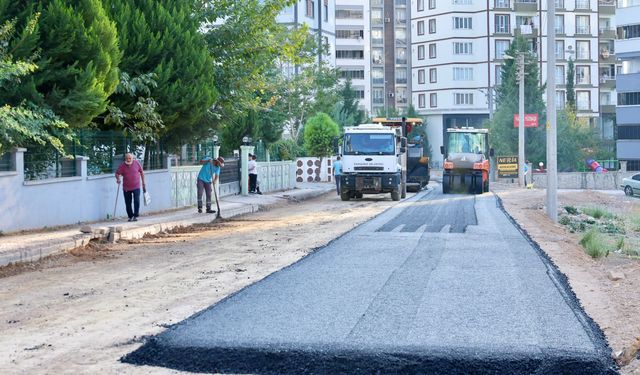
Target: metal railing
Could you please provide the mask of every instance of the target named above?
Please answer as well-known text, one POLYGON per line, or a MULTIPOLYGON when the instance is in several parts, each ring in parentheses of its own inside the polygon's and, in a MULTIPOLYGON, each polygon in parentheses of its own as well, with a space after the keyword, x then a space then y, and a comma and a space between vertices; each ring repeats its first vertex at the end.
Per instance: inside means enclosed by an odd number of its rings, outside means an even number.
POLYGON ((3 172, 14 171, 14 168, 11 161, 11 153, 7 152, 0 154, 0 172, 3 172))

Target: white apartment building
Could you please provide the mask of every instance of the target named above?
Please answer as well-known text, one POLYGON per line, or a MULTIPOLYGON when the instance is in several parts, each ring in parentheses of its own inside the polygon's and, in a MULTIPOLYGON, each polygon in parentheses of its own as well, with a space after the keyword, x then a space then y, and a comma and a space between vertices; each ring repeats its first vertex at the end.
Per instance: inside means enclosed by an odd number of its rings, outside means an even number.
MULTIPOLYGON (((331 66, 335 66, 335 45, 336 40, 335 35, 335 0, 299 0, 298 2, 284 9, 277 17, 277 22, 292 28, 301 25, 307 25, 310 31, 315 37, 320 39, 324 45, 328 46, 328 52, 327 56, 318 56, 318 59, 323 59, 331 66)), ((293 66, 286 67, 288 75, 296 74, 297 67, 293 66)))
POLYGON ((616 113, 618 138, 616 142, 617 150, 617 159, 627 161, 627 170, 640 171, 640 0, 618 0, 618 7, 616 11, 617 34, 618 38, 615 42, 616 56, 623 61, 617 75, 617 102, 616 113))
MULTIPOLYGON (((444 128, 458 126, 481 126, 488 118, 490 113, 488 96, 493 94, 493 88, 500 83, 500 68, 504 61, 504 53, 516 35, 524 33, 538 59, 542 82, 546 82, 546 47, 547 33, 546 2, 532 0, 411 0, 412 101, 417 110, 427 118, 429 140, 435 147, 442 144, 444 128)), ((556 54, 557 102, 560 107, 564 106, 567 62, 569 58, 574 60, 576 72, 575 87, 578 115, 596 120, 599 113, 600 86, 599 69, 599 0, 556 0, 556 54)), ((437 163, 442 161, 441 155, 434 153, 432 160, 437 163)))

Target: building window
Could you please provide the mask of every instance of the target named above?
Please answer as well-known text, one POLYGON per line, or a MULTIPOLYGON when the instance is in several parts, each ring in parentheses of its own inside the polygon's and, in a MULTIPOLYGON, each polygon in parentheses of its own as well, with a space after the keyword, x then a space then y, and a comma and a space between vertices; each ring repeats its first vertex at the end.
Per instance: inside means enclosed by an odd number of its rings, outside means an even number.
POLYGON ((425 29, 424 20, 423 22, 422 20, 417 22, 417 35, 424 35, 425 33, 425 29))
POLYGON ((497 65, 496 67, 495 65, 495 85, 497 86, 502 84, 502 67, 501 65, 497 65))
POLYGON ((454 67, 453 70, 453 80, 456 81, 473 81, 473 67, 454 67))
POLYGON ((433 108, 437 107, 437 93, 431 93, 430 96, 430 107, 433 108))
POLYGON ((419 94, 418 97, 418 107, 420 108, 424 108, 426 103, 425 102, 425 94, 419 94))
POLYGON ((494 27, 495 29, 495 33, 510 33, 510 16, 505 14, 496 14, 495 17, 495 23, 494 27))
POLYGON ((430 83, 436 83, 437 81, 437 69, 435 68, 430 68, 429 72, 430 78, 430 83))
POLYGON ((381 88, 376 88, 372 90, 372 102, 375 104, 384 104, 384 98, 383 89, 381 88))
POLYGON ((565 0, 555 0, 555 8, 558 9, 563 9, 565 8, 564 1, 565 0))
POLYGON ((335 18, 338 19, 363 19, 363 11, 362 9, 354 10, 343 9, 339 9, 335 11, 335 18))
POLYGON ((576 9, 590 9, 590 1, 588 0, 576 0, 576 9))
POLYGON ((383 30, 380 28, 373 28, 371 31, 371 40, 372 44, 382 44, 383 42, 383 30))
POLYGON ((473 93, 454 93, 454 105, 473 105, 473 93))
POLYGON ((309 17, 314 18, 314 1, 312 0, 307 0, 306 3, 306 16, 309 17))
POLYGON ((618 105, 640 105, 640 92, 628 92, 624 93, 619 93, 618 96, 618 105))
POLYGON ((436 58, 436 44, 434 43, 430 44, 429 45, 429 58, 432 59, 436 58))
POLYGON ((364 51, 360 50, 336 50, 336 58, 343 59, 364 59, 364 51))
POLYGON ((472 0, 452 0, 452 4, 455 5, 472 5, 472 0))
POLYGON ((381 25, 383 22, 383 13, 382 9, 372 9, 371 12, 371 24, 374 25, 381 25))
POLYGON ((395 29, 395 35, 396 45, 406 45, 406 28, 402 27, 400 27, 395 29))
POLYGON ((565 91, 563 90, 557 90, 556 93, 556 105, 557 109, 563 109, 565 106, 565 91))
POLYGON ((424 45, 419 45, 418 48, 418 60, 424 60, 425 58, 425 50, 424 45))
POLYGON ((508 0, 495 0, 494 7, 497 8, 510 8, 510 1, 508 0))
POLYGON ((555 30, 556 34, 563 34, 565 33, 564 28, 564 15, 556 15, 555 18, 555 30))
POLYGON ((364 79, 364 70, 342 70, 341 68, 340 73, 340 78, 345 79, 364 79))
POLYGON ((418 84, 424 84, 425 82, 425 70, 423 69, 419 69, 418 72, 418 84))
POLYGON ((630 125, 632 126, 619 126, 617 127, 618 133, 618 139, 631 139, 636 140, 640 139, 640 126, 634 125, 630 125))
POLYGON ((577 84, 583 84, 585 85, 590 84, 590 66, 586 65, 576 65, 575 71, 576 83, 577 84))
POLYGON ((326 1, 325 2, 323 6, 324 13, 324 17, 323 17, 325 22, 329 21, 328 20, 328 5, 326 1))
POLYGON ((417 11, 424 11, 424 0, 417 0, 417 11))
POLYGON ((590 20, 589 16, 581 15, 579 15, 575 17, 576 23, 576 34, 590 34, 590 25, 589 20, 590 20))
POLYGON ((405 68, 400 68, 396 69, 396 77, 395 75, 396 83, 399 84, 406 84, 407 82, 407 69, 405 68))
POLYGON ((364 32, 362 29, 358 30, 344 29, 337 29, 336 32, 336 38, 339 39, 362 39, 364 36, 364 32))
POLYGON ((432 34, 436 33, 436 20, 434 19, 430 19, 429 22, 429 33, 432 34))
POLYGON ((407 92, 406 88, 397 88, 396 91, 396 103, 405 104, 407 103, 407 92))
POLYGON ((453 29, 472 29, 472 17, 453 17, 453 29))
POLYGON ((580 110, 590 110, 591 105, 590 100, 590 91, 576 91, 576 99, 577 109, 580 110))
POLYGON ((561 85, 565 84, 565 66, 563 65, 557 65, 556 68, 555 72, 555 76, 556 84, 560 84, 561 85))
POLYGON ((560 60, 564 60, 565 56, 565 44, 564 40, 557 40, 555 44, 555 53, 556 59, 560 60))
POLYGON ((453 42, 453 54, 456 55, 469 55, 473 54, 473 43, 471 42, 453 42))
POLYGON ((375 64, 382 64, 383 62, 383 49, 378 47, 374 48, 373 47, 371 51, 372 57, 372 63, 375 64))
POLYGON ((396 63, 399 64, 407 64, 406 49, 407 48, 401 47, 397 48, 396 49, 396 63))
POLYGON ((640 36, 640 24, 636 24, 634 25, 623 26, 618 28, 617 27, 617 32, 619 40, 620 39, 624 39, 639 38, 640 36))
POLYGON ((397 22, 402 24, 406 23, 406 13, 407 13, 405 9, 396 9, 396 20, 397 22))
POLYGON ((576 59, 581 60, 590 60, 590 41, 576 41, 576 59))
POLYGON ((375 68, 371 70, 372 83, 375 84, 384 84, 384 72, 382 68, 375 68))
POLYGON ((428 0, 428 5, 430 10, 435 9, 436 7, 436 0, 428 0))
POLYGON ((507 50, 509 49, 510 45, 510 41, 508 40, 495 40, 495 58, 498 59, 502 59, 507 50))

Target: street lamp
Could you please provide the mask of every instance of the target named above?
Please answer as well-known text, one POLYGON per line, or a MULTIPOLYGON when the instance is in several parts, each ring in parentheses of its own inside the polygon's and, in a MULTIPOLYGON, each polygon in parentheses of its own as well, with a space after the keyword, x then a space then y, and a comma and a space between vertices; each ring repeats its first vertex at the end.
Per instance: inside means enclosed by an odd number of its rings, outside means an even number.
POLYGON ((506 54, 502 57, 508 60, 517 58, 518 62, 518 73, 517 73, 519 81, 519 110, 518 133, 518 182, 521 187, 525 186, 524 180, 525 148, 524 116, 525 118, 524 109, 524 100, 525 70, 525 52, 518 52, 517 57, 511 56, 506 54))
POLYGON ((246 135, 242 138, 242 141, 243 145, 247 146, 251 144, 252 140, 252 138, 246 135))
POLYGON ((218 135, 216 135, 214 134, 212 138, 212 139, 214 146, 218 145, 218 139, 219 141, 218 135))

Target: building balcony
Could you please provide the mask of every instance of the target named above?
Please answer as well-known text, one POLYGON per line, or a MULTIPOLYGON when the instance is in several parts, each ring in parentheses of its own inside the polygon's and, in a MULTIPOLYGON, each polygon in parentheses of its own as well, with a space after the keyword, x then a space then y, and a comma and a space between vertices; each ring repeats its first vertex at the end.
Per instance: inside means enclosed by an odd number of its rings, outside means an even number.
POLYGON ((640 117, 640 106, 624 106, 618 105, 616 108, 616 123, 621 126, 624 125, 634 125, 638 124, 640 117))
POLYGON ((526 38, 534 38, 538 37, 538 28, 535 28, 528 25, 519 25, 521 26, 517 26, 514 30, 514 36, 518 36, 521 35, 525 37, 526 38))
POLYGON ((616 4, 615 0, 599 0, 598 5, 599 13, 602 15, 615 15, 615 10, 616 4))
POLYGON ((517 0, 514 4, 514 10, 517 12, 537 12, 538 8, 538 3, 535 1, 521 0, 517 0))
POLYGON ((640 86, 640 73, 626 74, 617 74, 617 88, 618 92, 630 92, 637 91, 640 86))
POLYGON ((608 104, 604 104, 600 106, 600 113, 607 114, 615 114, 616 110, 616 106, 614 105, 608 104))
POLYGON ((608 39, 615 40, 616 38, 616 33, 615 29, 600 29, 599 32, 600 39, 608 39))
POLYGON ((619 39, 615 40, 615 46, 616 56, 621 59, 634 58, 640 57, 640 48, 638 48, 638 38, 632 39, 619 39))
POLYGON ((615 77, 601 76, 599 82, 600 82, 599 87, 605 89, 615 89, 616 87, 616 82, 615 77))

